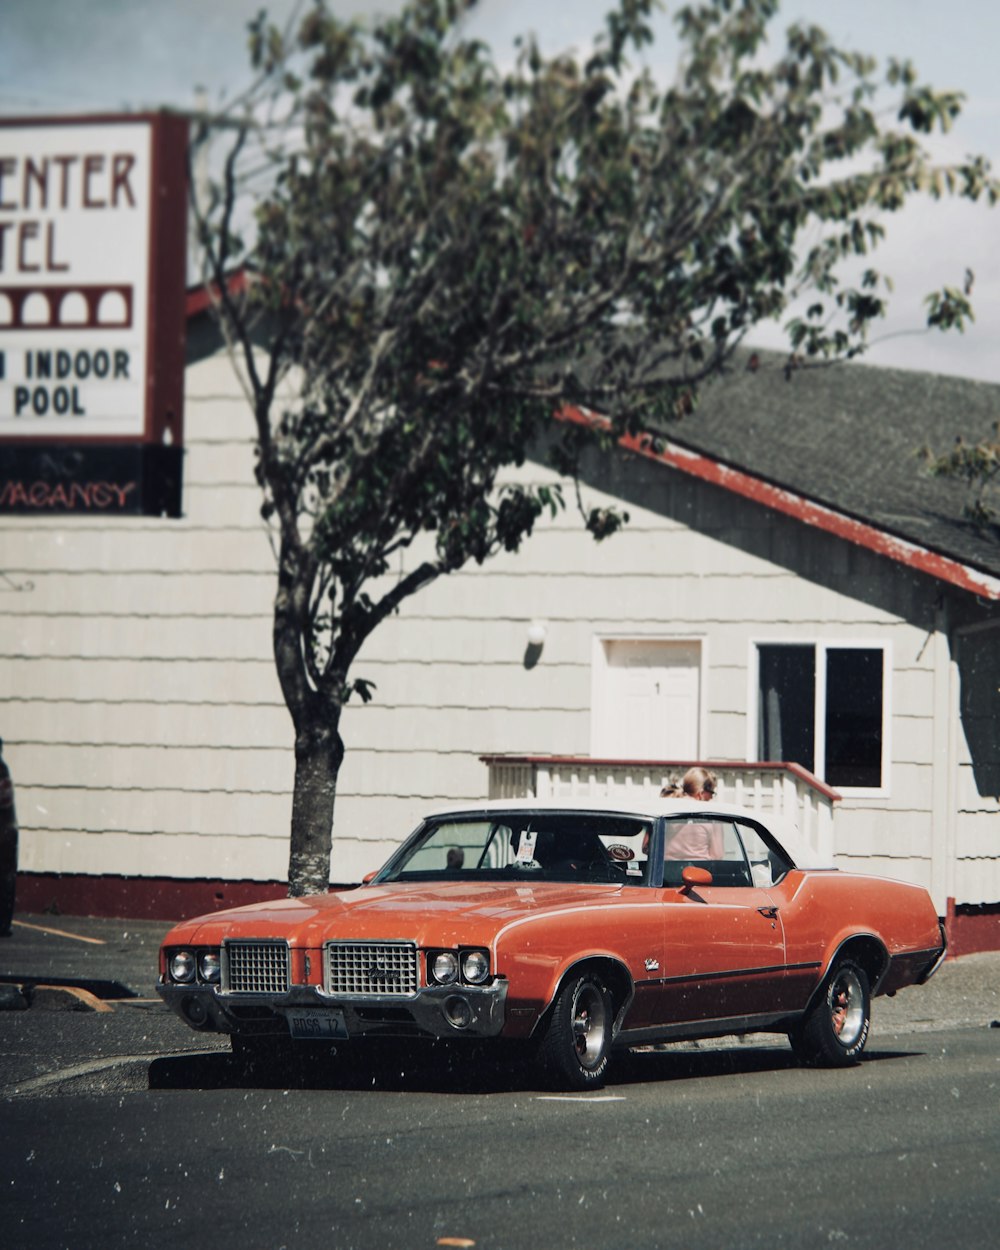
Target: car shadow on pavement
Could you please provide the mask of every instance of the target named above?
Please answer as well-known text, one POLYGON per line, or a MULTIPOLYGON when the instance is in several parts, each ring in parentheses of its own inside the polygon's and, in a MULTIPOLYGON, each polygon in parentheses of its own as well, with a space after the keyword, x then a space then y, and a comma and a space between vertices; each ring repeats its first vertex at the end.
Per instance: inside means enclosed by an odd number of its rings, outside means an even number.
MULTIPOLYGON (((615 1065, 609 1083, 617 1085, 639 1084, 801 1069, 806 1070, 788 1047, 777 1041, 773 1046, 739 1046, 712 1047, 710 1043, 703 1043, 694 1050, 667 1046, 632 1050, 615 1058, 615 1065)), ((877 1050, 866 1051, 860 1061, 866 1063, 913 1057, 918 1052, 877 1050)))
MULTIPOLYGON (((448 1048, 431 1044, 367 1049, 358 1054, 307 1044, 284 1061, 252 1062, 226 1051, 198 1052, 161 1058, 149 1063, 150 1090, 235 1089, 368 1090, 469 1095, 553 1090, 529 1056, 458 1046, 448 1048)), ((792 1052, 777 1044, 773 1047, 737 1047, 690 1049, 667 1047, 617 1053, 608 1074, 608 1087, 782 1071, 800 1067, 792 1052)), ((913 1057, 919 1052, 880 1050, 865 1054, 864 1063, 913 1057)))
POLYGON ((149 1089, 235 1089, 370 1090, 473 1094, 507 1092, 541 1087, 537 1072, 466 1047, 463 1052, 443 1052, 430 1045, 407 1048, 381 1048, 356 1055, 324 1046, 306 1045, 293 1058, 282 1061, 253 1062, 223 1051, 175 1056, 154 1060, 149 1067, 149 1089))

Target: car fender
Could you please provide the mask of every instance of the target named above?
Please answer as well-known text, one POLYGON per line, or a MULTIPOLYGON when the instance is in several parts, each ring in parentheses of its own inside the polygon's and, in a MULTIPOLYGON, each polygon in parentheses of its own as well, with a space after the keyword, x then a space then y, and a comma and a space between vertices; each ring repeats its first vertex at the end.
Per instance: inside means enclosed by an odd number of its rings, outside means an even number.
POLYGON ((881 937, 869 930, 859 929, 849 933, 838 935, 823 959, 819 978, 810 998, 807 1011, 813 1006, 834 966, 844 958, 851 959, 864 969, 868 977, 872 996, 875 996, 890 967, 890 957, 886 944, 881 937))
POLYGON ((535 1019, 532 1029, 533 1034, 543 1028, 546 1019, 562 986, 568 981, 589 972, 600 976, 611 992, 615 1010, 612 1037, 617 1036, 634 997, 635 990, 633 978, 629 970, 619 958, 606 952, 593 952, 578 957, 562 969, 560 975, 553 981, 547 1001, 535 1019))
POLYGON ((496 969, 508 982, 508 1027, 504 1030, 510 1036, 530 1036, 551 1008, 560 988, 569 977, 590 969, 599 971, 612 993, 615 1007, 615 1033, 619 1029, 634 996, 634 977, 629 965, 639 958, 640 944, 632 943, 636 950, 589 946, 578 924, 564 913, 559 916, 537 917, 502 930, 494 941, 492 953, 496 969))

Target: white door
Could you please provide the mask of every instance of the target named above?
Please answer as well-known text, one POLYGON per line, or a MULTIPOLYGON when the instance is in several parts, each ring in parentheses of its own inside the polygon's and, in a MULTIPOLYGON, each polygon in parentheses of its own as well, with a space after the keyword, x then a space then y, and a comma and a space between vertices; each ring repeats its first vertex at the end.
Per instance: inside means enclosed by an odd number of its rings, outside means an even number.
POLYGON ((592 740, 591 754, 605 758, 681 760, 699 757, 700 683, 701 658, 700 643, 690 641, 602 639, 595 658, 592 740))

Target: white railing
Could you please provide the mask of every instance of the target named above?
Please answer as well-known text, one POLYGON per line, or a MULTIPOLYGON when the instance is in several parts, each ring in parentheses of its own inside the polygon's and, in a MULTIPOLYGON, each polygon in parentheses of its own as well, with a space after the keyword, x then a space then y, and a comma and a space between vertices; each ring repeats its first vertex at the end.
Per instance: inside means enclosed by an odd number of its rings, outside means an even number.
POLYGON ((778 762, 744 763, 729 761, 647 761, 600 759, 585 757, 492 755, 480 757, 489 769, 488 798, 500 800, 527 797, 542 799, 597 798, 655 798, 665 784, 678 780, 689 767, 696 765, 710 769, 718 779, 718 797, 764 814, 774 814, 796 825, 801 838, 820 856, 832 859, 834 852, 833 808, 840 796, 798 764, 778 762))

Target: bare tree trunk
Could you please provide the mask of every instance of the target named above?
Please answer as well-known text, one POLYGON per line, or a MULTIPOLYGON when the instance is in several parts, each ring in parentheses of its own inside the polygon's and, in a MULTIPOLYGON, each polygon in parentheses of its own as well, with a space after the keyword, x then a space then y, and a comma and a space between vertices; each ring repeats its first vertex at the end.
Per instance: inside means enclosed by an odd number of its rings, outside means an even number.
POLYGON ((296 761, 291 824, 291 837, 288 876, 289 896, 326 892, 329 886, 333 817, 338 775, 344 756, 344 745, 335 722, 336 712, 328 720, 312 713, 310 725, 296 735, 295 752, 296 761))

